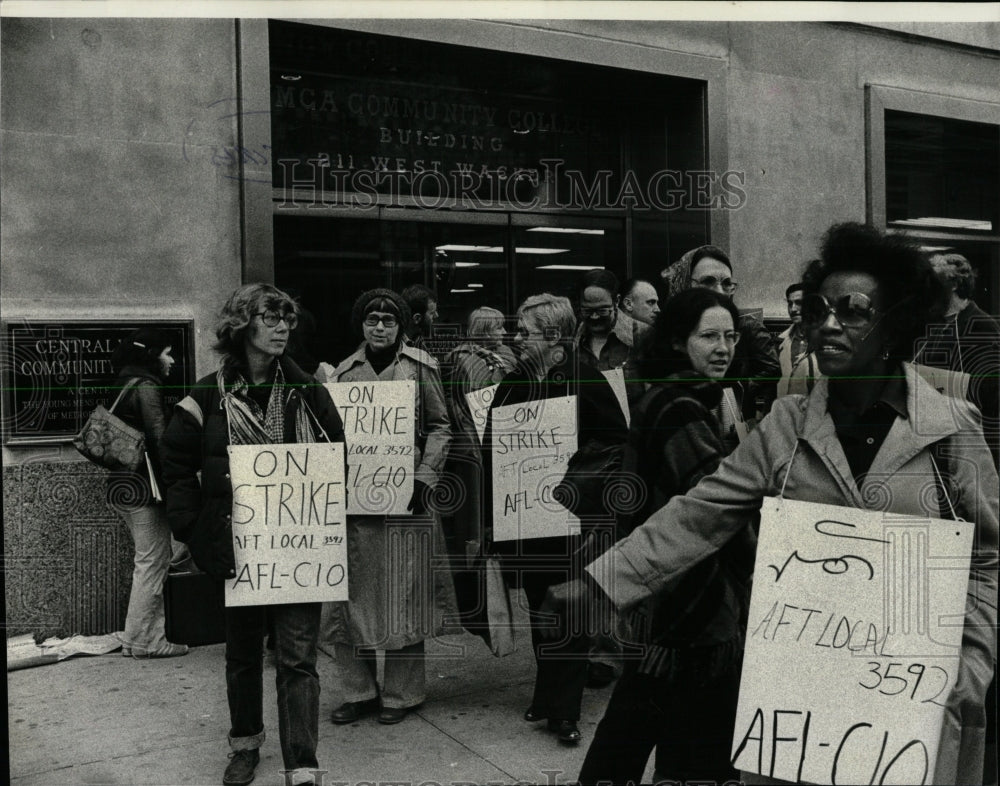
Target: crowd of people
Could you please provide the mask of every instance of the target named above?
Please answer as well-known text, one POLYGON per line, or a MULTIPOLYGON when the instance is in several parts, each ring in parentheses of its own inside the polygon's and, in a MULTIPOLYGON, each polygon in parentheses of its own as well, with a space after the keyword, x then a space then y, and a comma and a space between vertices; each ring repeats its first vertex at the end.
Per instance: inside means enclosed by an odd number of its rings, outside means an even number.
POLYGON ((295 299, 268 284, 243 285, 224 304, 216 330, 220 369, 201 379, 168 419, 155 387, 171 363, 169 347, 140 335, 118 366, 123 416, 145 431, 155 459, 150 471, 166 502, 131 507, 126 516, 136 544, 136 565, 123 650, 134 657, 167 657, 186 653, 163 634, 162 583, 172 556, 171 531, 200 570, 222 581, 235 577, 228 445, 345 441, 344 424, 323 382, 415 381, 414 482, 406 516, 347 516, 349 601, 226 608, 225 653, 231 754, 222 782, 228 786, 252 782, 264 739, 262 677, 265 633, 274 642, 281 750, 289 785, 313 782, 320 706, 317 657, 332 657, 339 704, 329 719, 339 725, 372 714, 383 724, 397 724, 426 699, 424 642, 459 630, 486 558, 497 561, 508 588, 524 590, 537 671, 526 723, 545 722, 559 744, 577 745, 584 688, 618 679, 582 763, 580 782, 639 783, 653 751, 657 778, 680 782, 737 780, 731 756, 759 509, 766 496, 922 515, 973 521, 976 535, 958 683, 949 697, 936 783, 982 783, 986 690, 995 676, 998 530, 997 451, 998 324, 972 302, 972 267, 958 255, 929 256, 907 241, 858 224, 840 224, 826 232, 820 253, 784 291, 791 325, 779 337, 734 304, 733 262, 720 247, 694 248, 662 272, 662 281, 619 280, 602 268, 583 275, 577 303, 550 293, 531 294, 517 308, 516 326, 491 307, 472 310, 462 341, 443 357, 434 357, 426 340, 436 315, 435 293, 424 287, 364 291, 354 302, 350 321, 360 343, 354 354, 305 373, 288 345, 302 312, 295 299), (579 532, 556 537, 493 541, 493 445, 503 425, 493 421, 499 407, 569 397, 576 405, 578 460, 604 477, 634 479, 642 494, 626 511, 604 501, 565 503, 580 521, 579 532), (496 385, 481 434, 467 394, 496 385), (442 508, 435 492, 446 474, 463 488, 457 504, 442 508), (603 612, 619 618, 618 636, 596 636, 599 627, 578 624, 603 612), (928 478, 941 484, 940 508, 926 510, 928 478), (450 556, 454 579, 430 566, 431 554, 450 556))

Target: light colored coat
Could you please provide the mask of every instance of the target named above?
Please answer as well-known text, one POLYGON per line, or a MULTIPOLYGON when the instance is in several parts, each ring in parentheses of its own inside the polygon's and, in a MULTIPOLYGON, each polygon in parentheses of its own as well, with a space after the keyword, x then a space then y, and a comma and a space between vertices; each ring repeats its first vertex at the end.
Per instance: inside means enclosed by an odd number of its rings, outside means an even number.
POLYGON ((923 493, 934 476, 930 450, 936 443, 935 456, 947 478, 948 494, 959 517, 976 524, 958 681, 947 701, 947 711, 933 784, 981 784, 985 730, 984 697, 992 677, 996 653, 998 513, 998 479, 974 409, 965 402, 944 397, 928 385, 909 364, 905 364, 908 418, 896 418, 860 488, 856 485, 827 409, 828 379, 819 380, 810 397, 788 396, 778 400, 770 413, 712 475, 704 479, 684 497, 676 497, 627 537, 586 568, 619 608, 627 608, 656 593, 708 555, 716 551, 744 526, 748 515, 759 510, 763 496, 777 496, 784 485, 784 498, 923 516, 941 517, 941 510, 924 508, 936 496, 923 493))
POLYGON ((791 326, 778 336, 778 359, 780 367, 781 376, 777 384, 777 396, 781 397, 791 394, 808 394, 812 389, 815 379, 822 375, 819 371, 815 354, 807 352, 795 363, 792 354, 793 341, 791 334, 794 326, 791 326))
MULTIPOLYGON (((321 641, 394 651, 448 631, 444 628, 444 617, 458 614, 440 519, 435 513, 422 516, 347 516, 349 587, 349 602, 324 604, 321 626, 321 641)), ((433 489, 441 476, 451 436, 448 414, 436 361, 425 350, 402 344, 393 363, 377 374, 365 356, 364 345, 331 371, 328 364, 321 364, 316 376, 322 382, 415 381, 415 478, 433 489)))

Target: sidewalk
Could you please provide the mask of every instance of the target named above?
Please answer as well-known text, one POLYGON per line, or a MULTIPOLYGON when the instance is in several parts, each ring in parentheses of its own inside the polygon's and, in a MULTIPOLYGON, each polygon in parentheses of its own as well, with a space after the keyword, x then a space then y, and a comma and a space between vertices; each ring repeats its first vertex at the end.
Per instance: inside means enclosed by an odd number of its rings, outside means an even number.
MULTIPOLYGON (((100 657, 75 657, 63 662, 8 673, 8 716, 11 783, 20 786, 51 786, 55 784, 136 784, 166 786, 185 784, 220 784, 227 761, 228 714, 225 693, 223 644, 195 648, 186 657, 143 661, 122 658, 119 651, 100 657)), ((562 747, 542 723, 528 724, 520 717, 530 702, 534 671, 528 629, 517 630, 517 651, 503 659, 494 658, 481 641, 468 633, 428 642, 427 675, 428 701, 397 726, 382 726, 371 716, 349 726, 334 726, 328 715, 343 700, 334 692, 329 660, 321 653, 319 667, 321 681, 319 763, 328 772, 323 783, 415 784, 564 783, 575 779, 613 686, 585 692, 580 727, 584 738, 578 747, 562 747)), ((273 667, 265 669, 265 726, 268 733, 254 786, 282 786, 273 667)))

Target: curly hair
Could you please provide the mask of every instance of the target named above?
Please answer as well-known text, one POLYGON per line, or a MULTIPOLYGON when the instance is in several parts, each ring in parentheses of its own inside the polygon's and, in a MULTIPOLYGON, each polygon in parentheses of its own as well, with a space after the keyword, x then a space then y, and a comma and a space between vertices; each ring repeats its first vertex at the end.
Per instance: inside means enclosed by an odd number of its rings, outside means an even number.
POLYGON ((977 275, 969 262, 963 255, 954 252, 931 254, 931 263, 939 277, 949 286, 953 286, 956 294, 959 298, 966 299, 971 298, 974 292, 977 275), (933 265, 938 258, 944 264, 939 268, 933 265))
POLYGON ((924 336, 928 324, 941 319, 947 302, 947 291, 936 275, 928 259, 913 242, 901 235, 886 235, 871 227, 859 223, 849 222, 834 225, 827 230, 822 241, 820 259, 808 263, 802 277, 805 296, 817 293, 826 279, 833 273, 865 273, 877 280, 882 300, 883 325, 889 337, 888 353, 891 359, 902 362, 913 359, 915 341, 924 336))
POLYGON ((640 349, 639 367, 643 376, 650 381, 661 380, 674 373, 690 369, 692 363, 686 354, 673 348, 675 342, 685 343, 698 326, 705 311, 715 307, 722 307, 731 314, 734 330, 738 331, 740 326, 740 315, 738 309, 729 298, 712 290, 701 288, 693 288, 681 292, 671 297, 663 304, 662 311, 640 349))
POLYGON ((215 330, 217 340, 213 346, 214 350, 221 354, 224 372, 231 372, 246 366, 245 337, 253 316, 263 310, 274 310, 284 314, 299 313, 298 305, 291 296, 271 285, 262 283, 243 285, 235 290, 222 308, 218 317, 215 330))

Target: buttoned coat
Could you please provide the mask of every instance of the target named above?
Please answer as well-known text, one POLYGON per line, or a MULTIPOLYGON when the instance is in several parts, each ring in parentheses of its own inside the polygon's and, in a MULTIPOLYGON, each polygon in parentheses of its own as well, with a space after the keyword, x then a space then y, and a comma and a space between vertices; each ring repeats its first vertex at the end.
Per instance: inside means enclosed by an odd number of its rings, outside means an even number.
POLYGON ((941 467, 947 494, 958 516, 976 525, 958 680, 948 699, 934 784, 980 784, 985 740, 984 698, 994 672, 997 606, 998 478, 974 408, 963 401, 942 396, 918 375, 911 364, 905 364, 908 418, 896 418, 859 489, 854 479, 827 409, 829 379, 820 379, 809 397, 794 395, 778 399, 771 413, 712 474, 684 496, 673 500, 586 569, 620 608, 626 608, 654 594, 740 533, 749 513, 759 512, 762 498, 782 494, 785 498, 864 509, 950 519, 947 502, 937 508, 937 495, 926 493, 937 482, 931 456, 941 467))
MULTIPOLYGON (((436 635, 460 631, 460 627, 446 629, 445 617, 457 617, 457 608, 440 519, 436 512, 420 516, 347 516, 348 548, 349 602, 324 604, 320 640, 386 650, 397 650, 436 635)), ((436 360, 420 348, 402 344, 393 361, 379 373, 370 365, 363 345, 331 371, 329 365, 321 364, 316 376, 320 382, 346 382, 415 381, 414 478, 433 488, 439 483, 451 437, 450 423, 436 360)))

